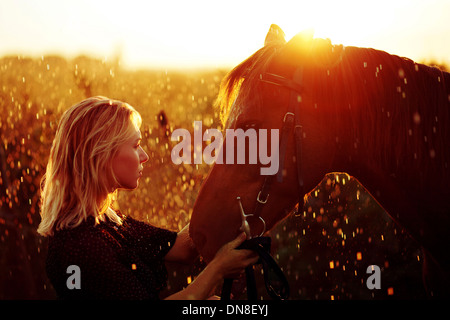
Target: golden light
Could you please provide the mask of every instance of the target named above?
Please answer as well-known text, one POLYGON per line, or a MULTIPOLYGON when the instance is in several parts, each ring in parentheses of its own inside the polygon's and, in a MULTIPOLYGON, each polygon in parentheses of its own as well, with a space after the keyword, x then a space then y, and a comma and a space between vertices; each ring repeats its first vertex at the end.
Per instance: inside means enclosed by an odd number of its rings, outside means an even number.
POLYGON ((394 293, 394 288, 393 287, 389 287, 387 290, 388 295, 393 295, 394 293))
POLYGON ((447 57, 450 49, 442 40, 448 37, 449 23, 444 13, 450 9, 450 3, 440 0, 421 1, 417 0, 380 1, 332 0, 298 1, 280 0, 276 2, 263 0, 257 1, 230 0, 226 2, 201 0, 183 1, 144 1, 130 0, 125 4, 113 1, 44 0, 37 2, 28 1, 26 6, 14 1, 7 2, 0 7, 6 14, 0 20, 0 29, 14 29, 14 34, 3 33, 1 54, 29 54, 38 55, 57 54, 74 55, 87 54, 110 60, 120 56, 123 64, 133 67, 153 66, 168 67, 187 67, 204 66, 209 67, 234 66, 262 46, 269 27, 274 22, 285 31, 287 41, 302 30, 313 30, 317 38, 330 38, 333 43, 355 46, 372 47, 416 59, 420 56, 425 57, 432 53, 436 56, 447 57))
MULTIPOLYGON (((361 1, 346 0, 341 1, 324 0, 320 1, 311 1, 305 4, 299 4, 300 8, 303 12, 301 22, 305 28, 314 30, 315 36, 322 38, 329 38, 335 43, 339 43, 353 45, 358 45, 365 42, 364 40, 368 38, 384 32, 395 23, 395 18, 396 10, 386 10, 387 4, 393 2, 384 0, 370 3, 361 1)), ((290 10, 291 14, 300 12, 294 8, 290 10)), ((285 28, 291 28, 290 22, 285 28)))
POLYGON ((362 253, 361 252, 357 252, 356 257, 358 261, 362 260, 362 253))

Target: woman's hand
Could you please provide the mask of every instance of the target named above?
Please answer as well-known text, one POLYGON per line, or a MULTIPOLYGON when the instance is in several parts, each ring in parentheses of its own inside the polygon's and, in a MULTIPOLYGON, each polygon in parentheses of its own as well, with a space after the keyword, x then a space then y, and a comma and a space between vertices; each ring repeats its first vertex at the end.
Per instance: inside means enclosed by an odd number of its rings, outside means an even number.
POLYGON ((179 300, 194 299, 206 299, 208 298, 215 299, 219 298, 215 296, 211 297, 212 293, 218 284, 222 282, 224 278, 231 278, 235 277, 244 271, 246 267, 257 262, 258 256, 253 251, 244 249, 240 250, 235 249, 247 238, 244 232, 235 239, 224 245, 216 254, 214 258, 191 284, 188 285, 185 289, 170 296, 166 299, 175 299, 179 300))
POLYGON ((257 254, 250 250, 242 249, 236 249, 239 245, 243 243, 246 238, 245 233, 241 233, 233 240, 225 244, 216 254, 214 258, 210 263, 210 267, 214 267, 218 273, 222 278, 235 278, 244 271, 246 267, 257 262, 258 258, 257 254))

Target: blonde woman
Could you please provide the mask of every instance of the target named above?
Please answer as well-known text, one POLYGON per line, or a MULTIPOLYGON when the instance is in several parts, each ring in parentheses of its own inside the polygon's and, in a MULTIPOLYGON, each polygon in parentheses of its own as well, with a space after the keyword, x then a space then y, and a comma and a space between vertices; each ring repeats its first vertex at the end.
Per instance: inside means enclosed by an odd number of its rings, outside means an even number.
MULTIPOLYGON (((152 226, 129 217, 111 208, 112 199, 119 189, 137 189, 148 156, 139 144, 142 138, 140 132, 141 118, 138 112, 127 103, 102 97, 91 97, 73 106, 64 113, 58 126, 51 150, 47 167, 41 186, 41 222, 37 231, 42 235, 49 237, 47 264, 47 274, 60 298, 113 299, 159 299, 159 293, 166 286, 167 276, 164 261, 191 262, 198 255, 188 235, 187 226, 178 233, 152 226), (68 279, 75 265, 79 273, 78 286, 73 286, 68 279)), ((223 278, 242 272, 247 265, 256 262, 257 258, 251 251, 234 249, 246 239, 242 233, 236 239, 225 245, 192 283, 183 290, 167 297, 171 299, 206 299, 223 278)))

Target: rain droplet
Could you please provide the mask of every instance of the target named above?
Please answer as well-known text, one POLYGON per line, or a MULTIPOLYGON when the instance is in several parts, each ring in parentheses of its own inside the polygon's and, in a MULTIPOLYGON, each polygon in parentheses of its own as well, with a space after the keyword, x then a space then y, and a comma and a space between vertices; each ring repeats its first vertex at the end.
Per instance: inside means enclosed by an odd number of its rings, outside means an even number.
POLYGON ((417 112, 416 111, 413 115, 413 120, 415 124, 419 125, 421 121, 421 118, 419 113, 417 112))
POLYGON ((434 149, 431 149, 429 153, 430 154, 430 158, 434 159, 436 155, 436 153, 434 149))

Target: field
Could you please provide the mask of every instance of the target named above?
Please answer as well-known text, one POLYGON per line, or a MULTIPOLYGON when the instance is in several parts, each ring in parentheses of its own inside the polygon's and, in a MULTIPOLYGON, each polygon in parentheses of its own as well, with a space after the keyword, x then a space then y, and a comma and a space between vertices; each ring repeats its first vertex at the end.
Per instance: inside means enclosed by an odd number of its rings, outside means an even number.
MULTIPOLYGON (((138 189, 132 192, 121 192, 115 205, 125 213, 157 226, 177 231, 189 222, 197 192, 209 169, 209 165, 174 165, 170 158, 170 151, 174 144, 170 139, 170 133, 177 128, 193 129, 193 121, 202 121, 203 129, 220 127, 219 112, 212 107, 221 80, 228 70, 217 70, 186 72, 145 70, 133 71, 123 69, 118 61, 103 61, 81 56, 70 60, 56 56, 33 58, 15 56, 0 58, 0 285, 0 299, 55 299, 55 293, 45 274, 46 238, 40 237, 36 231, 39 221, 39 187, 58 120, 64 110, 73 104, 89 96, 100 95, 128 102, 140 112, 143 118, 143 147, 150 156, 138 189)), ((345 175, 329 174, 310 195, 304 214, 289 216, 272 230, 272 254, 284 271, 290 283, 292 299, 389 299, 424 298, 421 280, 421 255, 418 245, 412 241, 406 233, 394 224, 386 214, 356 181, 346 179, 345 175), (366 285, 366 268, 373 264, 382 267, 381 289, 369 290, 366 285)), ((203 267, 199 260, 193 267, 169 265, 169 283, 164 295, 182 289, 203 267)), ((260 295, 267 300, 261 277, 257 277, 260 295)))

